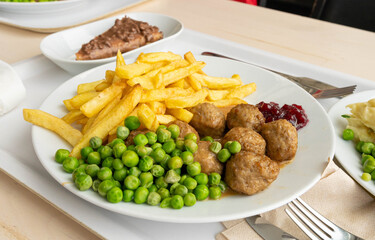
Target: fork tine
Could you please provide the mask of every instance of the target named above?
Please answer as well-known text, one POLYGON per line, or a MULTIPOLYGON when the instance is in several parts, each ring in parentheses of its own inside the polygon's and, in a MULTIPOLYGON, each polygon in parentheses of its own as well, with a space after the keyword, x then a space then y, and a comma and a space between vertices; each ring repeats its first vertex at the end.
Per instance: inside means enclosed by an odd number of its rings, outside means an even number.
POLYGON ((291 201, 293 202, 287 204, 292 211, 299 219, 301 221, 309 228, 311 233, 313 232, 314 233, 322 239, 327 240, 331 239, 326 235, 324 231, 326 230, 330 231, 326 228, 327 229, 322 229, 322 223, 317 223, 313 216, 308 213, 307 214, 305 209, 301 209, 301 206, 298 206, 295 201, 291 201))
POLYGON ((285 209, 285 211, 287 214, 300 229, 312 240, 321 240, 313 234, 303 223, 290 212, 289 209, 285 209))

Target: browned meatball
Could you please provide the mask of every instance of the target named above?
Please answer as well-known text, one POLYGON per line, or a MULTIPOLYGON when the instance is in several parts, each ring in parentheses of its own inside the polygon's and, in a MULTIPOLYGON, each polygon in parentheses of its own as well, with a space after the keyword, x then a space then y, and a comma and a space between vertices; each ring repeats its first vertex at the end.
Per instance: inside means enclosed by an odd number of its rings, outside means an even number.
POLYGON ((183 138, 189 133, 194 133, 197 137, 198 142, 200 140, 198 132, 190 125, 187 123, 183 121, 177 120, 174 121, 167 125, 175 124, 178 125, 180 129, 180 133, 178 137, 179 138, 183 138))
POLYGON ((139 134, 146 134, 146 133, 151 131, 149 130, 132 130, 134 131, 130 131, 130 133, 128 137, 126 138, 125 142, 126 146, 133 145, 134 145, 134 137, 139 134))
POLYGON ((267 145, 266 146, 266 155, 270 157, 272 160, 279 161, 285 161, 293 159, 296 153, 298 145, 298 134, 296 129, 291 123, 284 119, 280 119, 275 121, 264 124, 261 131, 261 134, 266 141, 267 145))
POLYGON ((249 151, 253 152, 257 154, 263 155, 265 154, 266 144, 265 140, 264 140, 260 134, 249 128, 238 127, 234 127, 236 128, 233 128, 226 134, 222 140, 222 145, 224 146, 226 142, 231 141, 238 141, 241 145, 241 149, 244 151, 249 151))
POLYGON ((243 127, 250 128, 258 132, 261 130, 261 126, 265 123, 265 119, 263 115, 256 106, 248 104, 240 104, 231 109, 227 116, 227 125, 229 129, 231 129, 235 127, 243 127))
POLYGON ((214 105, 210 103, 202 103, 190 109, 190 110, 194 115, 192 119, 189 124, 195 128, 202 137, 209 136, 216 138, 220 138, 224 135, 225 125, 225 116, 223 112, 219 108, 214 105))
POLYGON ((201 165, 201 172, 208 174, 215 172, 221 174, 223 173, 223 164, 217 159, 216 154, 209 150, 209 147, 211 143, 207 141, 199 141, 198 144, 198 149, 199 150, 194 153, 194 161, 199 162, 201 165))
POLYGON ((235 191, 245 194, 250 195, 254 194, 263 190, 269 186, 277 177, 279 173, 280 169, 278 163, 272 160, 264 155, 258 155, 251 152, 241 151, 233 156, 226 164, 225 180, 229 187, 235 191))

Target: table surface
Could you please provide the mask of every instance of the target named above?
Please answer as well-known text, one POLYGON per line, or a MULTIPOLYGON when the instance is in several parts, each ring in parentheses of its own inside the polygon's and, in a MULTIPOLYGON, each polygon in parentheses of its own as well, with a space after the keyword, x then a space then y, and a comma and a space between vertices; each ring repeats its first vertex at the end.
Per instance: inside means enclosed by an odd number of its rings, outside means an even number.
MULTIPOLYGON (((137 12, 141 11, 162 13, 177 18, 183 22, 186 28, 202 32, 243 44, 313 64, 375 81, 375 69, 373 65, 375 61, 375 33, 352 28, 286 13, 226 0, 152 0, 128 9, 123 12, 137 12)), ((0 235, 0 239, 44 239, 48 236, 63 240, 100 239, 100 238, 78 223, 20 184, 5 173, 0 171, 0 207, 0 235)), ((3 48, 0 52, 0 59, 11 64, 24 59, 32 57, 41 53, 39 47, 40 42, 47 34, 33 32, 0 24, 0 44, 3 48)))

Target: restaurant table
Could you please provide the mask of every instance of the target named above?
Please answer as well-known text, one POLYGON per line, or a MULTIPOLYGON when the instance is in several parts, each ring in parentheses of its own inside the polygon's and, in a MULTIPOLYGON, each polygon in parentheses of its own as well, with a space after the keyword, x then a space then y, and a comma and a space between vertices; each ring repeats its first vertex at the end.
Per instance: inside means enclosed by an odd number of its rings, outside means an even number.
MULTIPOLYGON (((341 72, 375 81, 375 34, 370 32, 308 18, 232 1, 222 0, 151 0, 125 10, 122 12, 154 12, 169 15, 182 21, 186 28, 212 35, 263 50, 341 72)), ((0 171, 0 239, 53 239, 72 240, 89 239, 94 240, 100 238, 69 215, 61 211, 4 172, 0 171)), ((39 44, 47 34, 34 32, 0 24, 0 59, 11 64, 40 54, 39 44)), ((213 239, 218 232, 212 232, 213 239)))

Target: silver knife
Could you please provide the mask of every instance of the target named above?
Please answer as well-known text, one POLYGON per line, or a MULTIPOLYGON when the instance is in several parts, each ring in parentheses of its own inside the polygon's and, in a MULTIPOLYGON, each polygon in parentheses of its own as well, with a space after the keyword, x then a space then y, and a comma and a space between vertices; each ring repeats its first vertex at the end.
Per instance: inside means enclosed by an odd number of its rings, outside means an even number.
POLYGON ((269 223, 265 223, 265 220, 262 219, 261 224, 260 221, 258 221, 261 217, 258 215, 254 216, 245 218, 248 224, 252 227, 255 232, 265 240, 298 240, 297 238, 277 227, 269 223))

